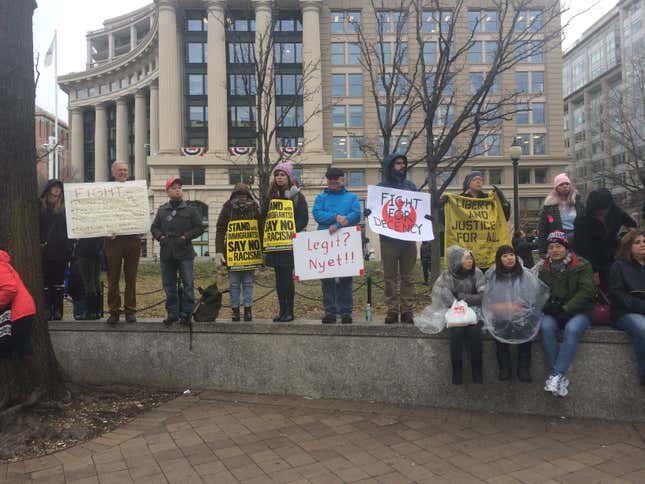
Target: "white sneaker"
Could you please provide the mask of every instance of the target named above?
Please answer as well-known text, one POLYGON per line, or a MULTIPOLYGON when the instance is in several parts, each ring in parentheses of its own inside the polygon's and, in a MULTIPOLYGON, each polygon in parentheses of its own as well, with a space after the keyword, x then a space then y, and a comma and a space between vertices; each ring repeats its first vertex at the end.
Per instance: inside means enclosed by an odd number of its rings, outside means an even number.
POLYGON ((560 382, 561 376, 559 375, 550 375, 545 382, 544 391, 549 392, 550 392, 554 395, 558 395, 558 387, 560 386, 560 382))
POLYGON ((559 382, 557 390, 557 395, 563 397, 567 396, 568 394, 568 390, 569 380, 563 375, 561 376, 560 377, 559 382))

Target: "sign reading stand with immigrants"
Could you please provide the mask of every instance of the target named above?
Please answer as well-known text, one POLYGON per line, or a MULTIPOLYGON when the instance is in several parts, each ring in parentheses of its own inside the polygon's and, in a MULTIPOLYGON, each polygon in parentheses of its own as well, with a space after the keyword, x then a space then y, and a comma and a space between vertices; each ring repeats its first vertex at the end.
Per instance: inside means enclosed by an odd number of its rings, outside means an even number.
POLYGON ((262 255, 262 251, 257 220, 248 220, 241 219, 230 221, 227 226, 226 243, 226 258, 228 268, 232 271, 239 271, 256 269, 261 267, 263 262, 262 255))
POLYGON ((150 214, 147 183, 143 180, 137 181, 117 182, 79 183, 65 183, 65 206, 68 236, 71 239, 87 238, 108 236, 112 234, 122 235, 146 234, 150 229, 150 214))

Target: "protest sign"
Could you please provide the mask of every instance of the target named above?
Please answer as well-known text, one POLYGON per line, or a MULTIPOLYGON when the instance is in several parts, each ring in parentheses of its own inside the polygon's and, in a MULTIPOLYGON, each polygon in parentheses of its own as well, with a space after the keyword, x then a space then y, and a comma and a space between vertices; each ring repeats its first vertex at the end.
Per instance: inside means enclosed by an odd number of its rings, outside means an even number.
POLYGON ((495 192, 490 192, 486 198, 473 198, 450 194, 446 194, 446 202, 444 206, 445 222, 445 248, 455 244, 468 249, 473 252, 478 267, 487 268, 495 264, 495 255, 499 246, 511 244, 510 235, 499 198, 495 192))
POLYGON ((228 268, 232 271, 238 271, 255 269, 262 266, 262 252, 259 234, 258 220, 233 220, 228 223, 226 235, 226 258, 228 268))
POLYGON ((296 233, 295 226, 293 201, 289 200, 277 199, 272 199, 269 203, 269 208, 264 226, 264 235, 263 240, 264 250, 267 252, 289 250, 292 246, 292 240, 296 233))
POLYGON ((368 218, 370 229, 376 233, 397 239, 411 241, 429 241, 434 239, 432 224, 425 216, 430 214, 430 194, 371 185, 368 186, 367 207, 371 212, 368 218))
POLYGON ((301 232, 296 235, 293 245, 294 254, 295 274, 297 280, 305 280, 355 276, 364 274, 364 263, 360 226, 354 226, 341 229, 332 234, 327 230, 322 230, 311 232, 301 232))
POLYGON ((107 236, 112 234, 121 235, 143 234, 150 230, 150 212, 147 186, 145 181, 83 183, 65 183, 65 206, 68 237, 74 239, 107 236))

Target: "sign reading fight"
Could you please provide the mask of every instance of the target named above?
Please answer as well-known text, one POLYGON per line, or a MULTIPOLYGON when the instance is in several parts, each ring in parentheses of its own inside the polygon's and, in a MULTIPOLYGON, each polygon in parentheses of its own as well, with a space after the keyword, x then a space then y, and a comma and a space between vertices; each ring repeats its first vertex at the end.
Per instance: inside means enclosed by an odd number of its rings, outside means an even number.
POLYGON ((262 252, 259 233, 258 220, 235 220, 228 223, 226 237, 226 258, 229 269, 233 271, 249 270, 258 268, 262 266, 262 252))
POLYGON ((65 203, 68 237, 72 239, 108 236, 112 234, 121 235, 144 234, 150 230, 150 213, 147 186, 145 180, 122 182, 74 183, 65 183, 65 203))
POLYGON ((364 274, 364 262, 360 227, 354 226, 341 229, 332 234, 327 230, 322 230, 311 232, 302 232, 297 234, 293 243, 295 274, 297 280, 305 280, 355 276, 364 274))
POLYGON ((471 250, 475 256, 477 266, 485 268, 490 267, 495 264, 495 253, 500 245, 511 245, 509 232, 500 201, 496 193, 491 191, 487 197, 477 199, 451 194, 446 194, 447 201, 444 206, 445 216, 445 247, 457 245, 471 250))
POLYGON ((265 251, 269 252, 276 251, 281 251, 291 249, 296 230, 295 227, 293 202, 291 200, 273 199, 269 202, 269 208, 264 226, 264 232, 263 243, 265 251))
POLYGON ((432 224, 425 216, 430 214, 430 194, 426 193, 370 185, 368 186, 367 207, 371 212, 368 218, 370 229, 376 233, 400 240, 417 241, 428 241, 434 239, 432 224))

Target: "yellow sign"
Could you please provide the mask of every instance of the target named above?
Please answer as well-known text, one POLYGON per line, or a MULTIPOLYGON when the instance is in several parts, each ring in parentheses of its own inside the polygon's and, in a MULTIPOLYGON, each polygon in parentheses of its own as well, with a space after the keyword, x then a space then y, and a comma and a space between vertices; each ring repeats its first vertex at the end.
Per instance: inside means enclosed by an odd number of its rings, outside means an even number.
POLYGON ((226 254, 227 266, 233 271, 252 270, 262 266, 262 252, 259 233, 258 220, 233 220, 228 223, 226 235, 226 254))
POLYGON ((264 250, 267 252, 291 250, 293 242, 293 238, 296 232, 295 228, 294 211, 293 202, 290 200, 274 199, 269 202, 269 208, 264 225, 264 235, 263 240, 264 250))
POLYGON ((495 254, 500 245, 511 245, 510 235, 499 198, 495 192, 490 192, 486 198, 472 198, 450 194, 446 194, 447 201, 444 206, 445 220, 445 248, 456 245, 466 248, 473 252, 478 267, 487 268, 495 265, 495 254))

